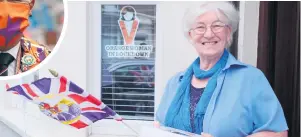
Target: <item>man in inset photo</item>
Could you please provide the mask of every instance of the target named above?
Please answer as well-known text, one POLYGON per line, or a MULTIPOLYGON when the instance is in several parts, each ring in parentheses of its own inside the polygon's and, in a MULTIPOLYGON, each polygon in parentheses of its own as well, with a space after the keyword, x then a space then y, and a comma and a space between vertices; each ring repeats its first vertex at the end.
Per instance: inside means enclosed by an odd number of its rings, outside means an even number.
POLYGON ((35 0, 0 0, 0 10, 1 8, 0 17, 0 76, 9 76, 21 73, 29 70, 33 68, 42 62, 51 52, 44 46, 33 40, 29 38, 25 38, 23 34, 25 30, 29 25, 29 18, 31 15, 31 11, 35 4, 35 0))

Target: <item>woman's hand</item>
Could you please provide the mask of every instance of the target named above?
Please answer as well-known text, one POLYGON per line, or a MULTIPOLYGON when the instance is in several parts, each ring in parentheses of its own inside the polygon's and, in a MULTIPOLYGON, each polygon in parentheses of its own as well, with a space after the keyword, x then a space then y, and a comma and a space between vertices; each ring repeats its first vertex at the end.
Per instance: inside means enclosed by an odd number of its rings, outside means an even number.
POLYGON ((160 126, 160 125, 159 121, 154 121, 154 127, 159 128, 160 126))
POLYGON ((201 135, 201 137, 214 137, 212 135, 202 132, 201 135))

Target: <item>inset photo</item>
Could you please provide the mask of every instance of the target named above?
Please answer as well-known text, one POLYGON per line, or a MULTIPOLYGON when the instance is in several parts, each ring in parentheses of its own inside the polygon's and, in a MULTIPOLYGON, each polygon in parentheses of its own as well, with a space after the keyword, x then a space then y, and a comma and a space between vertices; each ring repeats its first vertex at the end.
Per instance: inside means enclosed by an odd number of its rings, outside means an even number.
POLYGON ((1 8, 0 17, 0 76, 11 76, 19 74, 27 71, 36 67, 50 55, 52 50, 55 48, 62 31, 63 26, 64 22, 64 4, 63 0, 0 0, 0 10, 1 8))

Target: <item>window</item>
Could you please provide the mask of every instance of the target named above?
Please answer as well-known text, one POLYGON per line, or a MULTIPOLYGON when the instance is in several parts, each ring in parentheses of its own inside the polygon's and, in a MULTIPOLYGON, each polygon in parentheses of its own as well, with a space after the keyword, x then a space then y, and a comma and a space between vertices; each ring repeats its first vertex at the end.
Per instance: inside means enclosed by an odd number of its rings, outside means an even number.
POLYGON ((156 29, 156 5, 102 5, 101 10, 101 100, 125 119, 153 120, 154 114, 154 76, 155 65, 156 29))

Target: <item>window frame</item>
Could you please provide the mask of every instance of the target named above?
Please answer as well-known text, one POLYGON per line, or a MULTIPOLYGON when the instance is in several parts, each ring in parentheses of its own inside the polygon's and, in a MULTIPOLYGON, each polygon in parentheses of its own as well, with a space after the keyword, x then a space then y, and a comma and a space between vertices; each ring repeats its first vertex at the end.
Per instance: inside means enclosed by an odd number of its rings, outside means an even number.
MULTIPOLYGON (((127 5, 156 5, 156 35, 155 40, 156 38, 155 68, 155 87, 154 91, 155 96, 154 100, 155 104, 155 113, 159 103, 161 94, 163 94, 163 89, 164 85, 161 81, 157 76, 162 73, 162 68, 163 60, 162 55, 163 57, 162 37, 162 33, 158 33, 161 27, 160 22, 161 18, 158 13, 160 2, 145 2, 141 1, 129 2, 123 1, 107 2, 103 2, 100 1, 96 2, 91 2, 87 3, 87 60, 86 64, 87 70, 87 87, 87 91, 91 94, 97 98, 101 98, 101 64, 101 36, 101 6, 106 4, 127 5), (158 94, 158 91, 162 92, 158 94)), ((119 133, 114 132, 119 135, 123 135, 136 136, 134 133, 122 124, 118 123, 111 119, 105 119, 95 123, 88 129, 88 135, 91 136, 105 134, 103 131, 108 129, 113 126, 116 132, 118 129, 119 133)), ((154 121, 134 120, 124 120, 127 124, 131 126, 131 128, 136 129, 142 125, 152 125, 154 121)))

